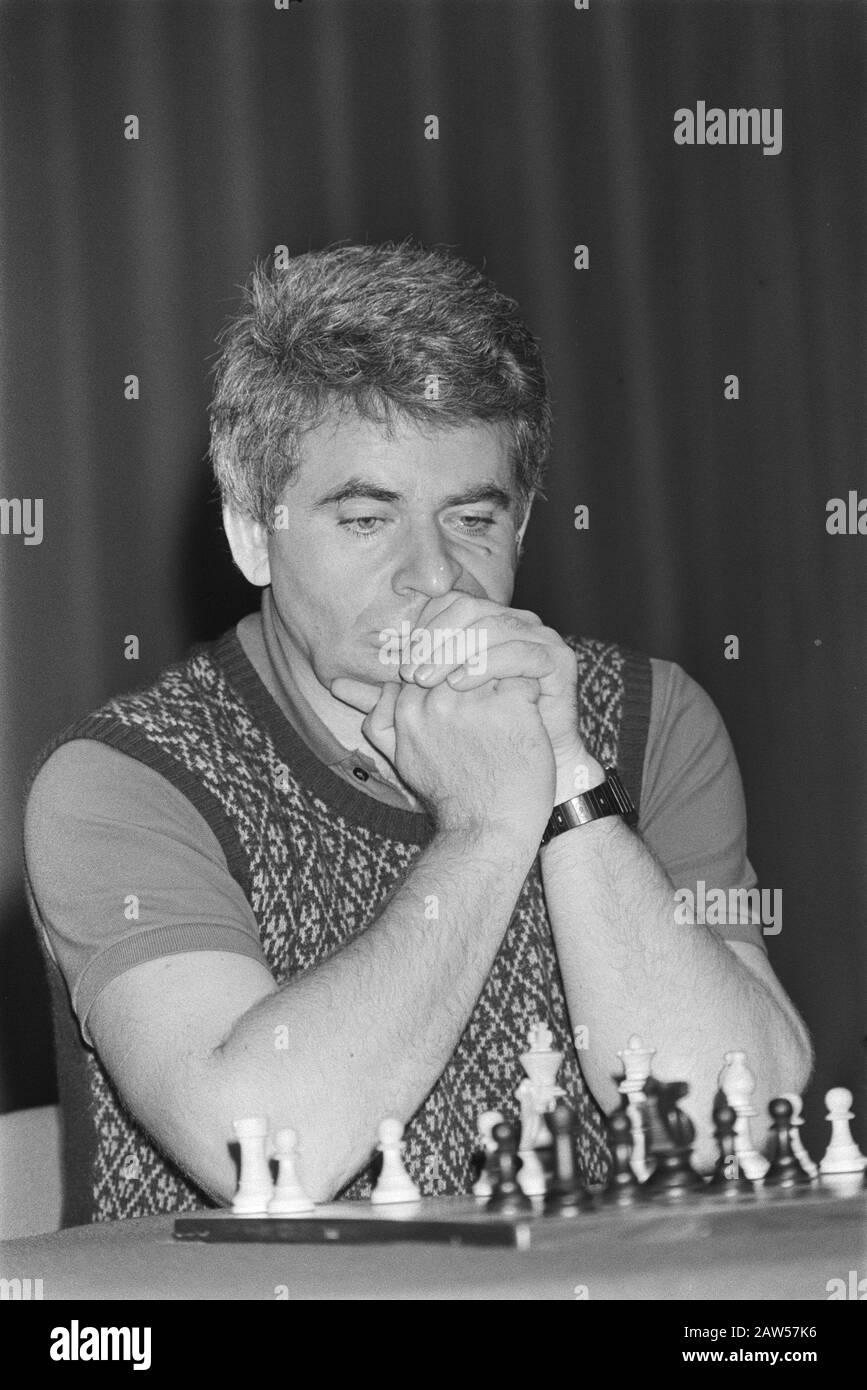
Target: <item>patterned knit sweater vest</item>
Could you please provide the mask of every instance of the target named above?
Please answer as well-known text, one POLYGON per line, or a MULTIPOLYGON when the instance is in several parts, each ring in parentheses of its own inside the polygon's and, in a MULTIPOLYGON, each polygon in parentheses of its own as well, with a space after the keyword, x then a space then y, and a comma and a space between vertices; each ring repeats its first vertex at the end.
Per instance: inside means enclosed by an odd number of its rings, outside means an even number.
MULTIPOLYGON (((59 744, 75 738, 98 739, 154 768, 187 796, 216 833, 231 871, 253 907, 267 963, 280 986, 312 967, 370 926, 433 832, 427 816, 385 805, 336 777, 314 756, 281 713, 231 630, 216 642, 199 646, 144 691, 115 699, 62 733, 44 750, 36 769, 59 744)), ((548 919, 537 858, 526 879, 492 969, 448 1065, 405 1129, 405 1165, 425 1195, 462 1193, 470 1188, 478 1113, 495 1108, 517 1119, 515 1092, 523 1075, 519 1060, 534 1020, 546 1019, 564 1056, 559 1078, 578 1117, 578 1158, 585 1180, 600 1181, 608 1164, 602 1119, 582 1077, 548 919)), ((84 1045, 58 967, 46 956, 54 1007, 58 1070, 66 1132, 64 1225, 208 1207, 213 1203, 155 1145, 122 1103, 95 1053, 84 1045)), ((601 764, 616 764, 638 805, 649 716, 651 678, 648 658, 593 639, 568 639, 577 656, 581 737, 601 764)), ((364 1198, 372 1190, 369 1166, 343 1190, 341 1197, 364 1198)))

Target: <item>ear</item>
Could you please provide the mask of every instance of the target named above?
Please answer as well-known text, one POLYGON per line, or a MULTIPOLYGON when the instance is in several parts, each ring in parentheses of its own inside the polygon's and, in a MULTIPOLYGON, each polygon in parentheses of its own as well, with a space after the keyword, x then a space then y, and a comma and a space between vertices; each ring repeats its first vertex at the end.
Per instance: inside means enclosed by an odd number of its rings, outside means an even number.
POLYGON ((252 517, 238 513, 228 506, 224 506, 222 511, 223 523, 235 564, 250 583, 263 588, 271 583, 268 547, 268 534, 266 528, 252 517))

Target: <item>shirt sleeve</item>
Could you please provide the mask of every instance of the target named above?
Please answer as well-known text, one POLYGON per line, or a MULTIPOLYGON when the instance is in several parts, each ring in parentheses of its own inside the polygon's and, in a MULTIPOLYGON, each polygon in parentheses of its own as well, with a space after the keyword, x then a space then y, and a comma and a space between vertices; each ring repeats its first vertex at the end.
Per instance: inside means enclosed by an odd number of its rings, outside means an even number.
POLYGON ((742 782, 733 746, 720 714, 708 694, 676 663, 651 658, 653 683, 649 732, 645 755, 639 832, 668 873, 676 889, 689 890, 679 901, 694 903, 699 927, 702 920, 725 939, 752 942, 766 952, 756 874, 747 856, 747 821, 742 782))
POLYGON ((147 960, 194 950, 234 952, 265 962, 253 909, 228 868, 226 858, 213 831, 192 803, 165 778, 143 763, 95 740, 79 739, 63 744, 47 759, 33 783, 25 814, 25 859, 37 925, 66 982, 85 1042, 92 1046, 87 1027, 87 1015, 98 994, 112 978, 147 960))

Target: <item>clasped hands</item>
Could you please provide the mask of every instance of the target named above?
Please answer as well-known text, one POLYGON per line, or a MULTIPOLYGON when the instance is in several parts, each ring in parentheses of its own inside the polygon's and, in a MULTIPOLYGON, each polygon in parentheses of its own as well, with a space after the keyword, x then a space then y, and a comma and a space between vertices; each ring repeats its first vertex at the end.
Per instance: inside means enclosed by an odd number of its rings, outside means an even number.
POLYGON ((334 697, 369 715, 364 732, 374 735, 370 740, 393 763, 395 750, 394 709, 406 682, 430 690, 445 681, 456 691, 470 691, 490 681, 519 677, 535 683, 539 715, 551 744, 557 775, 554 804, 604 781, 604 770, 585 748, 578 730, 576 655, 554 629, 544 626, 536 614, 463 593, 452 593, 429 600, 413 628, 409 654, 404 651, 398 679, 378 685, 338 677, 330 687, 334 697), (427 658, 420 662, 412 658, 413 649, 427 658))

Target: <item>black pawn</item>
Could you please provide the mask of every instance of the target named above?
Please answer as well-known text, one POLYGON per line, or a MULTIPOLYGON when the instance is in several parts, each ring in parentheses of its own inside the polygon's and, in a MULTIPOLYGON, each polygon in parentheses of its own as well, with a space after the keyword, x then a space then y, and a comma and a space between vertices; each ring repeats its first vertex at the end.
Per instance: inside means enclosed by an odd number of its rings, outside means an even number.
POLYGON ((770 1163, 764 1178, 764 1186, 790 1189, 811 1186, 811 1179, 792 1150, 791 1142, 793 1109, 791 1103, 783 1098, 776 1098, 771 1101, 768 1108, 772 1119, 769 1157, 770 1163))
POLYGON ((532 1210, 532 1201, 523 1192, 517 1180, 517 1175, 522 1165, 518 1152, 518 1138, 515 1126, 509 1122, 503 1121, 493 1126, 492 1137, 497 1146, 493 1159, 491 1178, 492 1192, 486 1203, 485 1209, 494 1214, 515 1215, 532 1210))
POLYGON ((569 1106, 559 1100, 552 1112, 545 1115, 546 1123, 553 1137, 553 1174, 549 1182, 544 1201, 545 1215, 570 1214, 589 1208, 592 1204, 592 1199, 581 1182, 576 1163, 574 1135, 574 1114, 569 1106))
POLYGON ((708 1188, 717 1194, 732 1198, 755 1195, 754 1183, 743 1173, 736 1151, 735 1131, 737 1118, 736 1110, 726 1104, 721 1104, 714 1110, 715 1132, 719 1154, 708 1188))
POLYGON ((622 1206, 631 1205, 641 1199, 641 1186, 631 1166, 631 1157, 633 1148, 632 1125, 628 1114, 623 1110, 615 1110, 607 1121, 608 1146, 612 1157, 612 1163, 603 1197, 604 1202, 622 1206))

